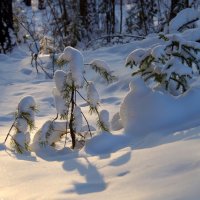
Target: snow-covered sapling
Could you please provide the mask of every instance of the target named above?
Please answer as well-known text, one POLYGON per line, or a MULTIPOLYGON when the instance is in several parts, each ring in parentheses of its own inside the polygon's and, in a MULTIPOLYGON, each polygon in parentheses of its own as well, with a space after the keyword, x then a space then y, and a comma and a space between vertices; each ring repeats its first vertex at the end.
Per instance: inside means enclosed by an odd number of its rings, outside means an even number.
POLYGON ((74 148, 76 144, 76 135, 82 133, 83 123, 83 119, 85 120, 89 131, 91 135, 89 122, 79 106, 77 104, 77 94, 88 104, 90 113, 96 113, 98 117, 99 125, 102 130, 109 131, 109 126, 105 125, 101 119, 98 109, 100 102, 99 94, 98 93, 93 82, 87 80, 85 76, 85 66, 89 66, 102 76, 108 84, 117 78, 112 75, 108 65, 105 61, 99 60, 94 60, 88 64, 84 64, 84 59, 82 53, 76 49, 69 46, 64 49, 58 60, 59 65, 63 66, 67 64, 66 71, 61 70, 57 70, 54 77, 56 89, 54 87, 53 91, 57 113, 62 118, 67 121, 66 126, 66 130, 70 129, 68 130, 71 136, 72 142, 72 148, 74 148), (86 88, 87 97, 85 97, 81 94, 80 90, 86 88))
POLYGON ((21 100, 18 105, 18 108, 15 115, 15 119, 9 131, 5 140, 6 143, 8 136, 12 137, 11 138, 11 145, 13 148, 15 150, 20 153, 22 153, 29 150, 30 136, 30 131, 32 131, 35 127, 35 112, 37 111, 36 106, 36 104, 34 98, 31 96, 27 96, 22 99, 21 100), (11 131, 14 127, 15 131, 16 132, 12 135, 11 136, 11 131))
POLYGON ((190 80, 200 73, 199 55, 200 49, 200 44, 196 42, 186 40, 182 37, 174 35, 167 37, 163 35, 160 35, 160 38, 164 40, 164 44, 157 44, 150 48, 142 49, 137 49, 130 53, 126 60, 126 66, 135 67, 136 70, 133 71, 132 75, 140 75, 145 81, 149 81, 148 83, 152 84, 152 82, 156 83, 158 89, 158 86, 167 90, 173 95, 178 95, 188 90, 190 85, 190 80))

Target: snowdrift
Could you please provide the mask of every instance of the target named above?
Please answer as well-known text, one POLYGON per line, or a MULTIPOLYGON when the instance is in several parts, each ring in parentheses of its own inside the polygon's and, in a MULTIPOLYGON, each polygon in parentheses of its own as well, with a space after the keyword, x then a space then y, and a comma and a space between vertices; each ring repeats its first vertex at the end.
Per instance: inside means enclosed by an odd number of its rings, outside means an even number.
POLYGON ((163 130, 171 129, 173 126, 173 130, 179 130, 184 127, 184 125, 190 124, 194 118, 200 118, 200 109, 199 105, 200 99, 200 87, 193 87, 187 92, 183 95, 176 97, 170 95, 170 94, 153 91, 146 86, 143 80, 136 78, 130 82, 130 91, 124 99, 121 105, 120 110, 120 114, 121 118, 124 128, 124 132, 128 134, 132 134, 134 138, 134 136, 142 135, 153 132, 157 132, 163 130))

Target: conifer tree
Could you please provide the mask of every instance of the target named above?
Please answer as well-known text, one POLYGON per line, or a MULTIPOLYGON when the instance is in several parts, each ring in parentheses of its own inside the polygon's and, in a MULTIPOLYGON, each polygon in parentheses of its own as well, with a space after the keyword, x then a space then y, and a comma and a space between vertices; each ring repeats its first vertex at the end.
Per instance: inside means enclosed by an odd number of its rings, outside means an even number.
POLYGON ((22 98, 18 105, 17 111, 16 111, 15 115, 15 119, 8 133, 6 138, 5 139, 5 143, 10 135, 11 139, 11 146, 16 152, 21 153, 26 152, 24 151, 29 151, 30 136, 30 132, 35 128, 35 112, 37 111, 36 106, 36 104, 34 98, 31 96, 27 96, 23 98, 22 98), (14 129, 14 134, 11 134, 12 129, 14 129))
POLYGON ((35 143, 40 143, 42 137, 42 144, 46 143, 50 145, 53 143, 51 139, 51 142, 49 142, 49 138, 55 138, 56 138, 55 143, 65 130, 65 136, 69 133, 72 141, 72 148, 74 149, 76 145, 77 141, 77 137, 80 136, 83 138, 82 132, 86 130, 83 129, 83 121, 85 121, 87 125, 87 132, 92 136, 91 130, 91 126, 90 126, 86 116, 77 102, 78 97, 85 101, 88 105, 90 114, 96 114, 97 118, 97 125, 100 130, 109 131, 108 116, 108 112, 106 111, 99 112, 100 98, 94 83, 87 80, 86 75, 88 75, 84 73, 84 66, 90 67, 103 77, 108 84, 116 79, 116 77, 112 75, 107 64, 101 60, 94 60, 86 65, 84 63, 84 59, 82 53, 76 49, 69 46, 64 49, 58 60, 58 64, 61 66, 66 66, 64 67, 68 69, 65 71, 61 70, 57 70, 54 77, 55 85, 56 86, 53 91, 57 113, 57 117, 51 122, 46 122, 41 131, 35 140, 35 143), (62 132, 57 133, 54 128, 55 124, 56 126, 55 121, 59 115, 61 119, 66 120, 66 126, 64 130, 62 127, 62 132), (85 89, 86 97, 81 93, 85 89))
POLYGON ((200 67, 198 54, 200 51, 200 47, 199 43, 191 41, 184 40, 184 38, 173 35, 169 37, 162 35, 159 36, 166 42, 163 44, 159 44, 155 45, 151 48, 142 49, 137 49, 130 53, 126 60, 126 66, 130 66, 130 67, 135 69, 132 74, 133 76, 140 75, 146 82, 150 83, 154 82, 158 86, 168 91, 173 95, 179 95, 187 91, 190 87, 190 80, 193 79, 200 74, 200 67))

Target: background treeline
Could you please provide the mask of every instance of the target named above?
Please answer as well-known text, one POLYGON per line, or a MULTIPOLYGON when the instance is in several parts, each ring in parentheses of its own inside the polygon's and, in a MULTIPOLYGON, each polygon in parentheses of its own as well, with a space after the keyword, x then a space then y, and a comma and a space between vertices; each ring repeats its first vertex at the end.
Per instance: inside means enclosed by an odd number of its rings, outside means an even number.
MULTIPOLYGON (((68 45, 81 47, 85 47, 93 41, 97 42, 96 39, 101 38, 107 43, 125 40, 127 42, 127 38, 137 38, 138 35, 142 38, 150 34, 164 31, 168 25, 171 19, 175 17, 178 12, 185 8, 192 7, 196 9, 199 7, 200 2, 197 0, 122 0, 45 0, 38 0, 38 7, 45 16, 42 20, 46 21, 45 26, 40 32, 39 39, 46 36, 53 38, 58 47, 63 47, 68 45)), ((0 0, 0 52, 4 53, 10 50, 15 43, 15 36, 20 33, 16 33, 20 30, 15 30, 15 20, 12 19, 21 12, 33 3, 29 0, 0 0)), ((17 23, 21 23, 25 26, 30 20, 23 22, 26 16, 24 16, 22 22, 17 23)), ((38 31, 36 30, 30 30, 34 33, 38 31)), ((31 25, 27 28, 31 29, 31 25)))

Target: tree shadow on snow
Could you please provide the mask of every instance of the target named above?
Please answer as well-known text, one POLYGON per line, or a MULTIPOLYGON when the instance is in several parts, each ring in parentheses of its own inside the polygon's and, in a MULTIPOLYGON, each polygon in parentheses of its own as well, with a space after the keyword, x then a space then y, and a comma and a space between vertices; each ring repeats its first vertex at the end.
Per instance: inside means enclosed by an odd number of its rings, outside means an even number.
POLYGON ((71 159, 69 163, 69 161, 65 161, 63 164, 63 169, 65 169, 67 171, 72 171, 77 170, 81 176, 83 176, 85 180, 83 183, 79 182, 74 182, 74 189, 63 191, 66 193, 71 193, 76 192, 76 193, 81 195, 82 194, 93 193, 100 192, 106 189, 107 185, 104 180, 103 176, 99 173, 98 169, 89 161, 87 157, 81 157, 78 159, 71 159))
MULTIPOLYGON (((196 139, 200 139, 200 126, 194 126, 194 128, 192 128, 188 129, 187 127, 180 129, 175 130, 171 129, 162 130, 146 134, 145 136, 141 138, 136 140, 131 143, 132 149, 139 149, 155 147, 161 145, 174 142, 181 141, 191 140, 196 139)), ((134 139, 134 134, 133 137, 134 139)))
POLYGON ((78 152, 76 151, 72 151, 71 149, 66 147, 62 149, 58 149, 60 150, 53 148, 55 147, 48 146, 47 146, 40 148, 35 151, 36 156, 41 158, 42 159, 46 161, 52 162, 53 161, 58 161, 63 162, 61 161, 69 160, 69 159, 78 157, 78 152))
POLYGON ((7 147, 4 143, 0 143, 0 151, 5 151, 9 156, 17 159, 20 160, 30 161, 35 162, 37 161, 36 157, 30 154, 32 153, 28 152, 24 152, 23 154, 18 153, 7 147))
POLYGON ((110 133, 106 132, 103 132, 89 140, 86 144, 85 149, 84 149, 87 154, 94 155, 98 156, 103 159, 103 158, 107 158, 111 155, 110 154, 115 152, 119 150, 129 146, 129 137, 125 135, 114 135, 110 133))

